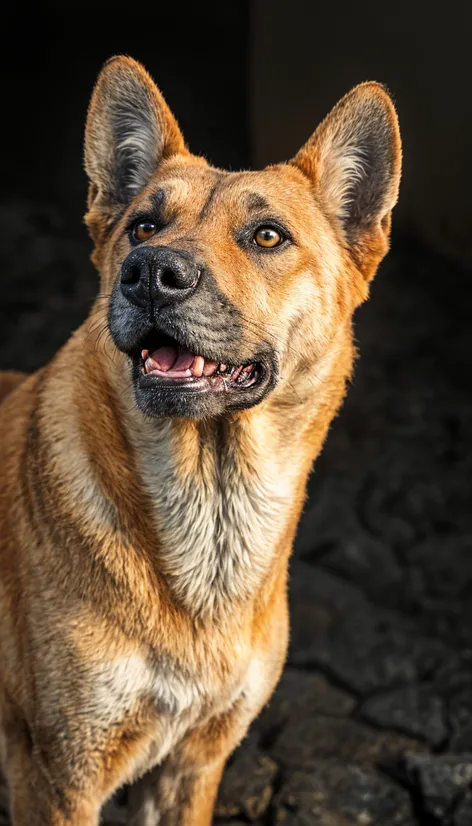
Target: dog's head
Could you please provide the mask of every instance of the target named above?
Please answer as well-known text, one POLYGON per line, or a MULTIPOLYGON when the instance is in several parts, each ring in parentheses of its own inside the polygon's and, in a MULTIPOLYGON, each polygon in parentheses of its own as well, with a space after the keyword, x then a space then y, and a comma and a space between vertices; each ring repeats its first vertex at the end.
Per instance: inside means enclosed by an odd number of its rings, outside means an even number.
POLYGON ((122 56, 106 63, 93 94, 87 122, 85 160, 90 183, 87 221, 96 245, 95 260, 102 274, 102 294, 108 297, 108 327, 115 346, 130 359, 138 405, 148 415, 209 417, 259 404, 271 391, 292 393, 296 378, 313 370, 337 332, 349 319, 355 306, 367 295, 367 286, 388 247, 390 215, 398 194, 401 151, 397 119, 391 100, 383 88, 374 82, 360 85, 342 99, 292 161, 257 172, 223 172, 188 151, 176 121, 153 81, 140 64, 122 56))

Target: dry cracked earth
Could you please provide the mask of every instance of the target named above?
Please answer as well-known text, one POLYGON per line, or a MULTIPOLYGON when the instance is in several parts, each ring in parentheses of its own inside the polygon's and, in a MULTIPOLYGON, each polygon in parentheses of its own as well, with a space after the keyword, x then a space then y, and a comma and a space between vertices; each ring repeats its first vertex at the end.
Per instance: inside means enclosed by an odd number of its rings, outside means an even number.
MULTIPOLYGON (((249 824, 279 826, 470 826, 472 822, 472 516, 470 486, 472 475, 472 275, 406 239, 398 238, 373 287, 371 299, 356 315, 356 333, 361 355, 349 394, 315 469, 291 567, 292 638, 287 667, 276 694, 228 765, 220 793, 215 821, 222 826, 249 824)), ((96 288, 96 277, 88 261, 89 244, 84 231, 59 208, 15 202, 0 207, 3 238, 0 263, 3 279, 0 332, 1 366, 31 370, 44 363, 84 316, 96 288)), ((126 824, 126 789, 103 813, 106 826, 126 824)), ((5 794, 0 824, 8 824, 5 794)))

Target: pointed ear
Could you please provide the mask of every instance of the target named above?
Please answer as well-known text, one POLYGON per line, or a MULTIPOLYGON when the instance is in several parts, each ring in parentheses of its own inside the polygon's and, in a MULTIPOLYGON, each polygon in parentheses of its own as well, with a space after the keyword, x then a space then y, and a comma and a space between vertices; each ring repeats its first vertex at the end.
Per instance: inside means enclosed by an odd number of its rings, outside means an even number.
POLYGON ((124 207, 145 187, 162 159, 178 154, 189 154, 176 121, 159 90, 146 70, 137 62, 127 57, 114 57, 106 63, 99 76, 92 97, 88 114, 85 139, 85 168, 90 181, 88 204, 89 208, 98 207, 101 213, 116 214, 124 207))
POLYGON ((352 251, 360 268, 369 279, 387 249, 390 229, 390 213, 397 200, 401 173, 401 142, 397 116, 391 98, 380 84, 369 82, 357 86, 339 102, 292 161, 313 183, 316 195, 325 213, 352 251))

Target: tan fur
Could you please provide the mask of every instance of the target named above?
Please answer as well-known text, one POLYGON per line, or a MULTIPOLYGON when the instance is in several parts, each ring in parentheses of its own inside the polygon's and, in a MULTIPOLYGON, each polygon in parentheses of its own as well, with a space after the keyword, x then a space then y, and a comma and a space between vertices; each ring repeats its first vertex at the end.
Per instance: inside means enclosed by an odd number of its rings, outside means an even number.
POLYGON ((10 790, 14 826, 97 825, 101 805, 123 783, 135 780, 133 826, 208 826, 224 762, 272 692, 282 669, 287 645, 287 564, 304 498, 307 477, 343 397, 353 362, 351 312, 367 296, 368 283, 388 246, 389 217, 399 185, 400 145, 394 109, 385 91, 375 83, 358 87, 337 107, 293 161, 260 172, 222 173, 188 152, 173 116, 144 69, 126 57, 107 63, 92 99, 87 128, 86 166, 91 181, 87 221, 95 242, 94 260, 100 268, 101 290, 89 317, 47 367, 25 380, 6 374, 1 382, 0 451, 0 619, 2 759, 10 790), (245 321, 241 352, 250 356, 261 337, 269 341, 279 355, 280 375, 275 388, 255 407, 214 420, 146 419, 135 406, 129 359, 115 348, 106 330, 109 296, 130 246, 125 231, 131 211, 147 210, 156 189, 166 190, 165 210, 175 218, 159 234, 159 245, 174 245, 204 257, 222 292, 239 310, 245 321), (292 229, 295 242, 282 254, 253 259, 234 241, 234 231, 247 217, 249 195, 265 198, 292 229), (372 215, 348 223, 349 200, 366 171, 356 128, 366 129, 365 111, 378 118, 387 146, 385 178, 372 215), (128 163, 131 152, 140 155, 128 178, 119 182, 114 165, 117 156, 128 163), (126 110, 115 136, 115 114, 126 110), (144 127, 135 101, 145 108, 144 127))

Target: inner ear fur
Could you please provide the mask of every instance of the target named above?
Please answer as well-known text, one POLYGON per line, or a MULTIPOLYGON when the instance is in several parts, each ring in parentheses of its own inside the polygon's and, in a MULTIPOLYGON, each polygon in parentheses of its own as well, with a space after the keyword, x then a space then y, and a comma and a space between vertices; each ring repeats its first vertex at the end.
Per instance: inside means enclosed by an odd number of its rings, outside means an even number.
POLYGON ((374 82, 367 82, 356 87, 338 103, 291 162, 301 170, 312 182, 315 194, 324 212, 356 259, 359 266, 369 279, 388 247, 391 211, 397 200, 401 173, 401 142, 398 120, 392 100, 383 86, 374 82))
POLYGON ((89 180, 88 209, 95 210, 95 216, 88 216, 92 231, 99 213, 102 219, 109 223, 120 213, 147 184, 162 160, 171 156, 189 154, 177 122, 158 88, 144 67, 131 58, 120 56, 108 61, 102 69, 93 92, 87 118, 85 138, 85 167, 89 180))

